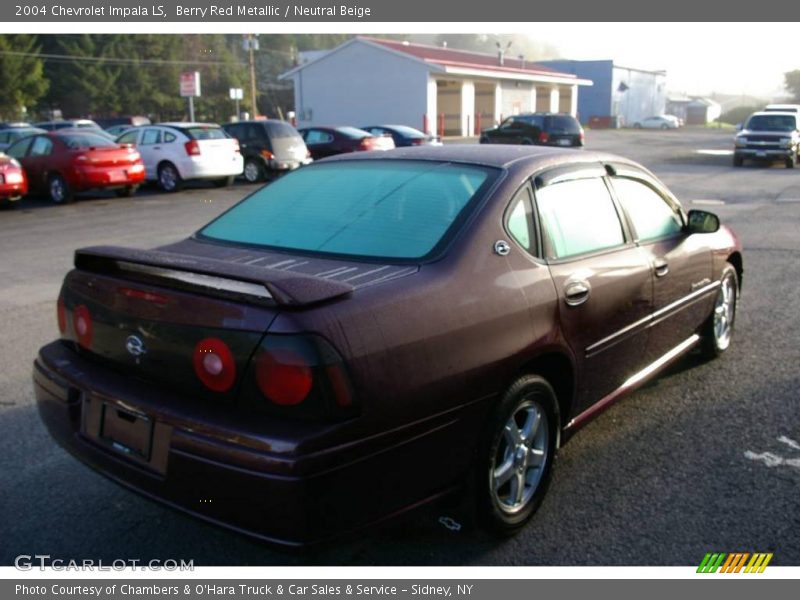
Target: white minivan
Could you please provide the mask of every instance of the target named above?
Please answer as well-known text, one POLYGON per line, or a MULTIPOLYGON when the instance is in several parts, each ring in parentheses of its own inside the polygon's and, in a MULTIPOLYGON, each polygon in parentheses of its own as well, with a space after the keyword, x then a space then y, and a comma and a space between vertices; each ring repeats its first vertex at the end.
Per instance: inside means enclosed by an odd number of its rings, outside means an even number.
POLYGON ((243 171, 243 160, 237 139, 233 138, 219 125, 203 123, 162 123, 155 125, 147 125, 133 128, 125 132, 117 138, 117 143, 135 145, 142 156, 148 181, 156 181, 161 189, 167 192, 179 191, 185 181, 198 179, 211 180, 220 187, 228 185, 243 171))

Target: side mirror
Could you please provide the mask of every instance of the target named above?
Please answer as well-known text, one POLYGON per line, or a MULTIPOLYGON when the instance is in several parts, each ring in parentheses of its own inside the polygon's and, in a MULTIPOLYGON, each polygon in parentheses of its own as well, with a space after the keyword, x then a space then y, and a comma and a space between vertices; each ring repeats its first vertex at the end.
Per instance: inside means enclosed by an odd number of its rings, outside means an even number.
POLYGON ((699 210, 690 210, 688 214, 688 221, 686 229, 690 234, 699 233, 713 233, 719 230, 720 226, 720 221, 718 216, 710 212, 699 210))

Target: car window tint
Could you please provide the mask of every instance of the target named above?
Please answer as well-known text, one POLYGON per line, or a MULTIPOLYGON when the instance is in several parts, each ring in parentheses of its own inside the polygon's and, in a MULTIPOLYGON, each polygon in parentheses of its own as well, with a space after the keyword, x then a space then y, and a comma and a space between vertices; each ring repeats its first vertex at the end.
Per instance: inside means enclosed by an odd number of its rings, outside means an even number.
POLYGON ((427 255, 442 238, 494 170, 471 166, 430 162, 373 160, 333 164, 320 164, 290 173, 258 191, 204 228, 200 235, 226 241, 305 251, 378 258, 416 259, 427 255))
POLYGON ((516 196, 511 204, 511 208, 507 218, 507 228, 510 235, 524 248, 529 251, 532 249, 531 223, 530 210, 530 192, 526 186, 516 196))
POLYGON ((6 154, 14 158, 24 158, 34 138, 27 138, 20 140, 12 145, 6 150, 6 154))
POLYGON ((548 243, 547 254, 548 258, 559 259, 601 250, 623 244, 624 236, 620 220, 608 190, 603 180, 599 178, 587 178, 561 182, 547 186, 537 191, 536 198, 543 229, 548 243))
POLYGON ((629 178, 613 178, 613 185, 621 203, 630 218, 638 238, 642 240, 654 239, 676 234, 681 231, 682 227, 680 218, 675 210, 655 191, 644 183, 629 178))
POLYGON ((34 141, 30 151, 30 156, 46 156, 50 154, 53 147, 53 142, 49 138, 41 136, 43 137, 36 137, 34 141))
POLYGON ((797 128, 797 124, 796 117, 792 115, 770 114, 754 115, 749 119, 745 128, 749 130, 758 131, 791 131, 797 128))
POLYGON ((64 135, 60 137, 61 141, 70 149, 77 149, 97 147, 113 147, 117 146, 116 142, 105 137, 88 132, 84 133, 82 133, 64 135))
POLYGON ((314 144, 327 143, 333 141, 333 135, 327 132, 318 130, 308 130, 306 133, 305 140, 307 144, 314 144))
POLYGON ((174 133, 167 131, 166 131, 162 133, 162 139, 164 143, 173 143, 177 138, 177 137, 174 133))
POLYGON ((157 129, 146 129, 143 134, 141 145, 151 145, 156 144, 161 142, 161 131, 157 129))
POLYGON ((118 138, 117 142, 121 144, 135 144, 137 141, 139 131, 130 131, 125 133, 118 138))
POLYGON ((11 134, 8 132, 0 132, 0 143, 8 143, 10 139, 11 134))
POLYGON ((184 129, 183 130, 190 139, 199 140, 226 139, 228 136, 224 130, 220 127, 202 126, 197 127, 192 127, 184 129))
POLYGON ((555 115, 550 117, 549 118, 549 127, 551 131, 559 131, 569 133, 580 133, 580 126, 576 118, 566 115, 555 115))
POLYGON ((340 134, 352 139, 361 139, 365 137, 369 137, 371 135, 369 133, 361 129, 355 127, 345 126, 336 128, 336 131, 340 134))
POLYGON ((287 123, 279 121, 270 121, 266 126, 270 136, 275 139, 286 139, 299 137, 296 129, 287 123))

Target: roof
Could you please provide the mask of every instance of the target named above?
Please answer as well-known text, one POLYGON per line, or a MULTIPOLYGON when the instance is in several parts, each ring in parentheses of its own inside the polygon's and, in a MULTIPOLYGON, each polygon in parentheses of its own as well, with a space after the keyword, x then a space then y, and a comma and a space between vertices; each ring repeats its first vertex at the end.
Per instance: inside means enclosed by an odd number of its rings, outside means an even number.
POLYGON ((505 57, 501 66, 498 54, 489 54, 400 41, 358 36, 323 54, 281 75, 278 79, 284 79, 312 64, 325 59, 341 49, 354 43, 362 43, 398 54, 425 64, 439 71, 451 73, 491 76, 515 79, 532 79, 579 85, 592 85, 591 81, 578 78, 575 74, 561 72, 539 64, 517 58, 505 57))
POLYGON ((601 152, 542 146, 499 144, 454 144, 441 146, 424 146, 406 147, 380 152, 361 152, 338 155, 315 161, 314 165, 335 161, 392 159, 446 161, 475 164, 499 168, 508 168, 515 164, 522 164, 532 168, 544 167, 553 164, 616 162, 632 162, 616 155, 601 152))

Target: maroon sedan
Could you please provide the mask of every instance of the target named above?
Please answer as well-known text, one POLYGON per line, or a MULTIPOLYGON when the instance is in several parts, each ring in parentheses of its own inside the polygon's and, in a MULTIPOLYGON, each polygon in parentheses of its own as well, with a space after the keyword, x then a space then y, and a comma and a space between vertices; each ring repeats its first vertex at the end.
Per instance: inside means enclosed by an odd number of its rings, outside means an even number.
POLYGON ((104 135, 87 129, 61 129, 24 138, 11 145, 6 152, 21 163, 26 172, 31 192, 45 194, 55 203, 68 203, 74 198, 74 194, 94 189, 113 189, 121 196, 132 196, 144 180, 145 174, 144 166, 139 152, 131 146, 117 144, 104 135))
POLYGON ((1 152, 0 153, 0 206, 20 199, 28 193, 28 184, 24 169, 16 159, 12 158, 1 152))
POLYGON ((337 127, 314 127, 302 128, 298 130, 302 137, 313 159, 315 160, 339 154, 375 150, 389 150, 395 148, 394 139, 389 135, 375 135, 367 131, 352 126, 341 126, 337 127))
POLYGON ((260 189, 184 241, 150 251, 104 246, 78 250, 57 302, 60 339, 41 348, 33 373, 39 412, 54 438, 81 460, 133 490, 207 520, 280 544, 305 545, 374 523, 457 490, 468 490, 487 526, 506 533, 522 526, 542 503, 559 446, 588 419, 695 347, 714 357, 730 346, 742 274, 742 249, 735 235, 710 212, 684 211, 673 195, 646 169, 614 155, 525 146, 446 146, 359 153, 315 163, 260 189))

